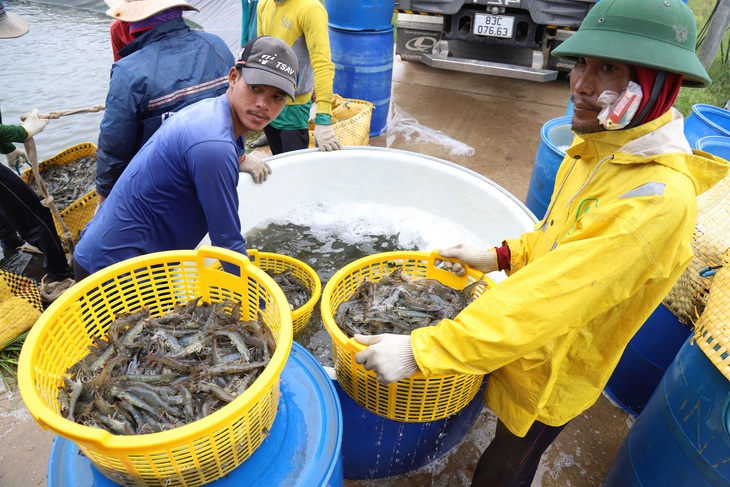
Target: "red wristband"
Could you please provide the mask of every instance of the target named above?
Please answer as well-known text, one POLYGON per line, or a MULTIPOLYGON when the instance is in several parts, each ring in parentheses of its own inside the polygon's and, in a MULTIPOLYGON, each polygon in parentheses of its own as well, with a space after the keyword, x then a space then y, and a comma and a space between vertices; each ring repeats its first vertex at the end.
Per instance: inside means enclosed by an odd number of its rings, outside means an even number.
POLYGON ((511 267, 510 265, 511 253, 509 247, 505 241, 501 247, 495 247, 497 255, 498 270, 505 270, 509 271, 511 267))

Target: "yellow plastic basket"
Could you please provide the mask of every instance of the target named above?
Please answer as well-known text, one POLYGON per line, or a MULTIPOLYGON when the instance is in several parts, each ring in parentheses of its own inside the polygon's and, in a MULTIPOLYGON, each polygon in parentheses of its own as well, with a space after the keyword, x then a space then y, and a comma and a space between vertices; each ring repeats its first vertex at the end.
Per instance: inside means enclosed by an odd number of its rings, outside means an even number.
POLYGON ((242 463, 260 446, 274 422, 280 397, 279 380, 293 343, 291 313, 281 290, 270 277, 241 254, 216 247, 205 246, 196 251, 174 251, 154 253, 121 262, 89 276, 68 290, 43 313, 29 334, 22 349, 18 367, 18 378, 21 395, 28 409, 39 425, 73 441, 97 468, 112 481, 129 486, 199 486, 222 477, 242 463), (67 369, 84 356, 94 337, 104 337, 116 314, 148 308, 152 316, 159 316, 178 303, 183 303, 201 295, 204 302, 220 302, 229 299, 241 301, 242 320, 256 319, 258 312, 275 337, 277 347, 266 368, 248 389, 232 402, 201 420, 164 432, 132 436, 115 435, 103 430, 81 425, 60 416, 57 393, 67 369), (206 267, 206 259, 216 259, 239 266, 241 277, 206 267))
MULTIPOLYGON (((396 251, 376 254, 358 260, 339 270, 327 283, 322 294, 321 312, 325 327, 333 342, 334 369, 340 386, 359 404, 372 413, 397 421, 408 422, 424 422, 442 419, 459 411, 474 398, 483 380, 483 376, 462 374, 425 377, 420 371, 408 378, 386 385, 379 382, 375 373, 356 363, 353 356, 366 347, 346 335, 335 322, 334 316, 340 304, 351 298, 361 283, 366 280, 375 282, 393 272, 395 265, 410 277, 432 279, 456 289, 461 289, 479 280, 483 273, 470 268, 464 276, 458 276, 451 272, 435 267, 437 252, 396 251)), ((476 285, 475 295, 481 295, 495 284, 485 276, 485 284, 476 285)))
MULTIPOLYGON (((369 145, 369 137, 372 112, 375 106, 368 101, 355 99, 345 99, 340 96, 335 94, 333 99, 332 108, 332 124, 336 135, 343 146, 365 146, 369 145)), ((309 124, 310 148, 315 147, 313 135, 314 125, 314 121, 310 120, 309 124)))
POLYGON ((295 336, 304 328, 311 318, 313 310, 321 295, 322 290, 321 281, 318 275, 309 265, 297 259, 281 254, 276 253, 260 252, 257 249, 247 250, 251 262, 263 270, 278 273, 289 271, 306 285, 311 295, 310 299, 302 306, 292 311, 293 332, 295 336))
MULTIPOLYGON (((61 218, 71 233, 74 242, 78 242, 81 232, 93 216, 97 203, 97 194, 95 189, 82 196, 60 212, 61 218)), ((93 143, 87 142, 69 148, 38 164, 41 175, 45 171, 52 167, 71 164, 84 157, 96 157, 97 148, 93 143)), ((21 176, 25 182, 30 184, 32 173, 32 169, 26 169, 21 176)), ((63 243, 63 230, 60 222, 53 216, 57 232, 63 243)))

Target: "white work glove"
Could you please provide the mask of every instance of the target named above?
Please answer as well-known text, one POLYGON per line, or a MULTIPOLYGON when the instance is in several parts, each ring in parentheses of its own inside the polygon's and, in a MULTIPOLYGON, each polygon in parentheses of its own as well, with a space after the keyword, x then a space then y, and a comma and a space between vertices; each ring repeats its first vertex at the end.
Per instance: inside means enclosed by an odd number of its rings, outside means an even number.
POLYGON ((332 125, 328 125, 316 124, 314 128, 313 135, 316 144, 319 148, 320 151, 332 151, 341 149, 342 146, 336 135, 332 125))
POLYGON ((27 139, 32 138, 43 130, 49 122, 49 119, 43 119, 39 118, 39 110, 34 108, 26 117, 25 121, 22 122, 21 125, 26 131, 28 135, 27 139))
POLYGON ((373 370, 377 375, 378 381, 384 384, 388 384, 408 377, 419 371, 412 349, 410 335, 385 334, 370 336, 356 334, 354 337, 356 341, 369 347, 355 355, 355 360, 358 364, 362 364, 366 370, 373 370))
POLYGON ((11 169, 18 169, 24 162, 28 161, 27 154, 26 156, 25 152, 17 148, 10 153, 5 155, 7 164, 11 169))
MULTIPOLYGON (((442 257, 451 258, 455 258, 484 273, 494 272, 498 270, 498 264, 496 250, 495 248, 483 249, 464 244, 459 245, 446 249, 442 249, 438 250, 438 254, 442 257)), ((458 262, 453 263, 448 261, 443 261, 443 268, 451 271, 460 276, 465 274, 465 270, 462 264, 458 262)), ((438 261, 434 262, 439 265, 438 261)))
POLYGON ((250 154, 243 154, 239 160, 239 171, 242 172, 249 173, 252 177, 255 183, 258 184, 262 183, 267 180, 268 176, 272 173, 270 166, 265 162, 257 157, 250 154))

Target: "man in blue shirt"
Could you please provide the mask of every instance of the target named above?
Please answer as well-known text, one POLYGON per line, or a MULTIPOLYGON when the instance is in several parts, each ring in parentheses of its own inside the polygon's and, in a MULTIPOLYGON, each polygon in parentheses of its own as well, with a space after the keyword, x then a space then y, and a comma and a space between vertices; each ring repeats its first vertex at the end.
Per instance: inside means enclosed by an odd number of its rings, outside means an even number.
POLYGON ((208 232, 212 244, 246 254, 238 211, 239 203, 237 189, 240 167, 246 164, 246 158, 239 162, 239 155, 244 152, 243 134, 252 131, 260 131, 282 111, 288 98, 294 99, 298 67, 297 57, 285 42, 269 36, 254 39, 245 45, 240 58, 229 71, 227 92, 219 97, 203 100, 172 115, 136 154, 93 219, 84 230, 74 252, 74 270, 78 280, 105 267, 129 258, 157 251, 193 249, 208 232))

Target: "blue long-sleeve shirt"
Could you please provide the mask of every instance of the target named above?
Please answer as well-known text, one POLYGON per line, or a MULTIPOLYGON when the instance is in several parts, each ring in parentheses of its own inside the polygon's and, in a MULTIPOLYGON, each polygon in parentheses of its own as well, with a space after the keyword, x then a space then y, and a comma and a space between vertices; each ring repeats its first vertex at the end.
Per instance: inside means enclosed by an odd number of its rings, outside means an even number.
POLYGON ((101 207, 83 232, 74 253, 74 258, 83 268, 92 273, 122 260, 152 252, 195 248, 208 232, 212 244, 246 254, 238 211, 239 202, 236 188, 239 180, 238 156, 244 149, 243 138, 235 139, 230 105, 225 94, 215 98, 203 100, 180 111, 167 120, 134 157, 101 207))

